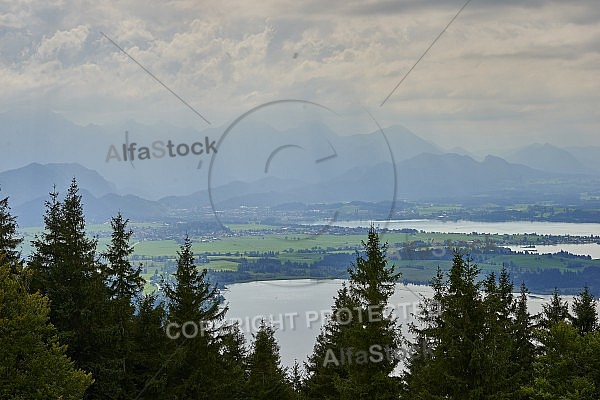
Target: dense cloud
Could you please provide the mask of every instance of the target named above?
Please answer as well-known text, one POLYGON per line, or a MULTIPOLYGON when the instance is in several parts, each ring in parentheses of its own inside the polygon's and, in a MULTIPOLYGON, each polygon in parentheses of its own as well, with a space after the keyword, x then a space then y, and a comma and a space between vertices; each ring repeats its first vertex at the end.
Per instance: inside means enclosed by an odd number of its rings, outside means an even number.
POLYGON ((588 1, 569 3, 554 1, 472 1, 382 108, 381 103, 465 3, 461 1, 348 1, 320 2, 267 1, 260 4, 232 0, 209 3, 183 0, 152 5, 136 1, 102 2, 60 1, 17 1, 6 3, 0 16, 0 109, 4 111, 16 106, 49 108, 83 124, 131 120, 152 123, 160 120, 202 129, 207 125, 102 35, 101 31, 217 127, 226 125, 245 111, 261 103, 286 98, 295 98, 322 103, 351 119, 362 104, 384 125, 400 123, 446 147, 456 142, 467 142, 478 148, 490 147, 489 134, 502 146, 525 137, 532 141, 591 144, 600 126, 598 115, 600 80, 599 60, 600 26, 596 2, 588 1))

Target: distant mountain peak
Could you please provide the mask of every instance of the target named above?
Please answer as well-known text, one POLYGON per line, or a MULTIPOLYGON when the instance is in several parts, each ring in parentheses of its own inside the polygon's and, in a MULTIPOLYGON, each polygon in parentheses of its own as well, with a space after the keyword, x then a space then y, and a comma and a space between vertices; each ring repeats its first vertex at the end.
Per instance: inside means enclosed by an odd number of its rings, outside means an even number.
POLYGON ((96 196, 100 196, 114 191, 114 185, 110 182, 104 179, 98 172, 84 167, 76 163, 56 163, 42 164, 35 162, 22 167, 5 171, 0 173, 0 186, 4 195, 9 196, 12 204, 18 205, 39 197, 46 197, 55 184, 60 193, 65 191, 73 178, 76 178, 80 188, 88 191, 96 196))
POLYGON ((549 143, 532 143, 517 150, 512 154, 506 157, 507 160, 514 163, 525 165, 538 170, 555 173, 574 174, 584 174, 589 172, 583 164, 572 154, 567 150, 560 148, 549 143))

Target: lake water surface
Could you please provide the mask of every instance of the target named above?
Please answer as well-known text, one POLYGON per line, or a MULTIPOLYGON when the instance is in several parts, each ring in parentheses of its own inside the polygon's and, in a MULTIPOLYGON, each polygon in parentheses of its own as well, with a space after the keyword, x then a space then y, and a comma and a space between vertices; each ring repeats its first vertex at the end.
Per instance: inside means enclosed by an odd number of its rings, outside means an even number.
MULTIPOLYGON (((249 344, 262 318, 273 321, 277 329, 276 336, 281 347, 282 363, 287 366, 292 366, 295 360, 302 363, 311 352, 322 324, 326 319, 335 295, 341 287, 343 280, 292 280, 288 281, 262 281, 230 285, 224 294, 230 308, 227 318, 239 320, 249 344)), ((390 221, 338 221, 334 225, 348 227, 369 227, 371 222, 378 228, 398 229, 409 228, 430 232, 451 233, 477 233, 500 234, 535 233, 545 235, 572 235, 581 236, 600 235, 600 223, 505 222, 494 223, 465 221, 413 220, 390 221)), ((401 321, 403 333, 407 333, 407 324, 415 320, 411 314, 418 311, 418 302, 423 295, 429 297, 432 293, 431 287, 425 286, 397 284, 395 294, 391 297, 390 308, 401 321)), ((540 253, 566 251, 576 254, 590 255, 594 258, 600 258, 600 245, 594 243, 581 245, 565 244, 546 246, 537 246, 536 250, 540 253)), ((528 302, 530 314, 536 314, 542 311, 542 305, 551 297, 546 295, 531 295, 528 302)), ((572 304, 572 295, 564 298, 572 304)), ((529 250, 518 247, 513 248, 518 251, 529 250)))
MULTIPOLYGON (((333 298, 341 287, 343 280, 290 280, 288 281, 263 281, 235 284, 229 286, 227 291, 223 293, 230 308, 226 318, 239 320, 249 344, 262 318, 268 321, 272 319, 277 330, 276 335, 281 349, 282 363, 287 366, 292 366, 295 359, 302 363, 312 351, 319 330, 333 303, 333 298)), ((391 298, 390 307, 403 325, 401 330, 406 333, 407 323, 415 320, 410 313, 417 312, 420 296, 430 296, 433 290, 428 286, 398 284, 395 293, 391 298)), ((550 296, 536 295, 529 298, 529 310, 531 314, 540 313, 543 304, 550 296)), ((567 300, 571 301, 572 297, 566 296, 567 300)))
MULTIPOLYGON (((493 234, 513 234, 536 233, 542 235, 570 235, 581 236, 600 235, 600 223, 577 223, 517 221, 503 222, 448 221, 421 219, 413 220, 391 220, 387 221, 383 220, 367 221, 335 221, 332 225, 344 227, 369 227, 372 222, 376 228, 399 229, 407 228, 421 230, 428 232, 453 233, 470 233, 475 232, 493 234)), ((318 224, 327 224, 327 221, 322 221, 318 224)))
MULTIPOLYGON (((420 219, 414 220, 372 221, 376 228, 384 228, 397 230, 404 229, 415 229, 426 232, 449 233, 470 233, 475 232, 483 234, 535 234, 543 235, 600 236, 600 223, 565 223, 520 221, 504 222, 445 221, 420 219)), ((600 259, 600 245, 595 243, 587 243, 585 244, 562 244, 537 246, 537 253, 541 254, 558 252, 562 250, 578 255, 588 255, 595 259, 600 259)), ((333 225, 344 227, 370 227, 371 221, 336 221, 333 225)), ((533 251, 528 249, 517 246, 505 246, 514 251, 533 251)))
POLYGON ((504 246, 509 248, 513 251, 522 252, 531 252, 539 254, 557 253, 563 251, 578 255, 589 255, 593 259, 600 259, 600 245, 595 243, 587 243, 585 244, 567 244, 545 245, 538 245, 531 248, 530 247, 516 246, 504 246))

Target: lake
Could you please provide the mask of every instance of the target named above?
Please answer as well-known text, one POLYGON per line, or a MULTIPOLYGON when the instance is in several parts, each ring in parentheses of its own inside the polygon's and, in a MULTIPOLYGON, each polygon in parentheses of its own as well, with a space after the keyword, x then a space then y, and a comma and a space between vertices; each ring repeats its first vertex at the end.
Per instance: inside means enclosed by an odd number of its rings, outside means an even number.
MULTIPOLYGON (((263 316, 266 320, 273 319, 277 330, 276 334, 281 350, 282 363, 286 366, 292 366, 295 359, 302 363, 311 352, 320 328, 333 303, 333 298, 342 285, 343 280, 290 280, 286 281, 261 281, 228 285, 228 289, 223 293, 230 308, 226 318, 239 320, 249 344, 263 316)), ((418 310, 418 303, 421 295, 430 296, 433 288, 426 286, 397 284, 395 294, 391 297, 390 307, 403 325, 402 329, 405 333, 407 323, 414 321, 410 314, 418 310)), ((543 304, 551 296, 543 295, 534 295, 529 298, 529 310, 531 314, 540 313, 543 304)), ((572 302, 572 296, 565 296, 566 299, 572 302)))
POLYGON ((593 259, 600 259, 600 245, 595 243, 587 243, 583 244, 567 244, 545 245, 537 245, 533 247, 513 246, 503 246, 511 249, 512 251, 521 252, 527 252, 541 254, 555 253, 563 251, 578 255, 589 255, 593 259))
MULTIPOLYGON (((492 234, 529 234, 533 233, 545 235, 600 236, 600 223, 574 223, 518 221, 504 222, 445 221, 421 219, 405 220, 372 221, 376 228, 384 228, 397 230, 404 229, 415 229, 427 232, 450 233, 470 233, 474 232, 492 234)), ((600 259, 600 245, 592 243, 584 244, 565 244, 537 246, 537 253, 541 254, 558 252, 562 250, 578 255, 588 255, 595 259, 600 259)), ((371 221, 336 221, 333 225, 343 227, 353 228, 370 226, 371 221)), ((518 246, 505 246, 514 251, 530 251, 532 250, 518 246)))
MULTIPOLYGON (((332 225, 343 227, 369 227, 372 222, 376 228, 383 228, 399 230, 404 228, 422 230, 426 232, 455 233, 470 233, 475 232, 493 234, 512 234, 535 233, 542 235, 568 235, 581 236, 600 235, 600 223, 575 223, 518 221, 504 222, 447 221, 420 219, 413 220, 400 220, 350 221, 335 221, 332 225)), ((327 225, 328 221, 322 221, 315 224, 320 224, 327 225)))
MULTIPOLYGON (((282 363, 287 366, 292 366, 295 359, 302 363, 311 352, 323 321, 325 320, 333 302, 333 298, 341 286, 343 280, 294 280, 290 281, 262 281, 230 285, 224 295, 230 306, 228 317, 237 319, 240 323, 249 343, 262 317, 273 320, 277 329, 276 336, 281 347, 282 363)), ((570 235, 581 236, 600 235, 600 223, 563 223, 518 221, 514 222, 493 222, 418 220, 392 220, 390 221, 336 221, 335 226, 352 227, 369 227, 372 222, 377 228, 399 229, 408 228, 422 230, 428 232, 453 233, 469 233, 473 232, 493 234, 535 233, 549 235, 570 235)), ((402 324, 402 331, 406 333, 407 324, 414 320, 411 315, 418 310, 418 303, 421 296, 431 296, 432 288, 427 286, 397 284, 395 293, 391 299, 390 306, 402 324)), ((567 244, 537 246, 536 250, 540 253, 553 252, 564 250, 574 254, 590 255, 594 258, 600 258, 600 245, 594 243, 581 245, 567 244)), ((551 297, 547 295, 531 295, 528 302, 530 314, 536 314, 542 311, 542 305, 551 297)), ((516 251, 532 250, 513 246, 516 251)), ((565 299, 572 303, 572 296, 564 296, 565 299)))

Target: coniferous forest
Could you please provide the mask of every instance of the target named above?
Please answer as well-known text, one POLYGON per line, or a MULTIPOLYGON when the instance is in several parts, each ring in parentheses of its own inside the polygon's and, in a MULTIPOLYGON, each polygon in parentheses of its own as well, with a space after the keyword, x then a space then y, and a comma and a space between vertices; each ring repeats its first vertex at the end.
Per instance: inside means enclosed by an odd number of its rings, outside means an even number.
POLYGON ((557 290, 540 315, 531 315, 527 308, 528 288, 513 281, 506 270, 483 277, 468 255, 456 252, 449 273, 439 271, 431 283, 435 295, 422 301, 416 321, 410 325, 411 338, 401 336, 399 321, 384 309, 401 275, 386 259, 386 243, 381 243, 377 232, 372 227, 353 263, 348 266, 349 279, 339 289, 331 307, 332 314, 318 336, 313 351, 306 360, 289 368, 282 366, 274 328, 264 321, 248 344, 239 326, 226 322, 227 309, 216 286, 207 279, 207 271, 194 265, 191 239, 184 238, 178 253, 176 273, 161 280, 162 297, 144 293, 140 268, 129 262, 133 249, 127 217, 118 213, 111 221, 112 235, 109 247, 100 254, 96 240, 86 235, 86 224, 77 183, 74 179, 63 198, 54 189, 45 205, 44 230, 33 242, 33 255, 23 260, 18 250, 21 243, 7 197, 0 202, 0 399, 574 399, 600 399, 600 335, 595 299, 584 286, 571 305, 562 300, 557 290), (190 328, 189 321, 195 322, 196 335, 171 334, 170 327, 190 328))

